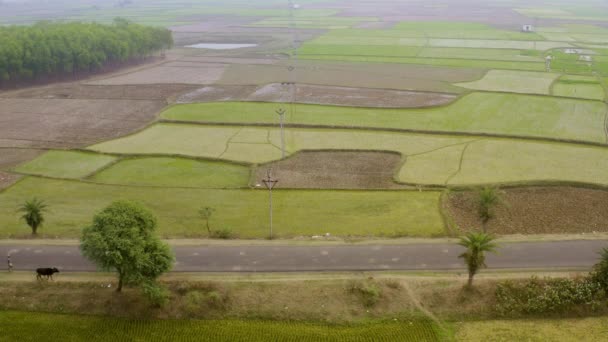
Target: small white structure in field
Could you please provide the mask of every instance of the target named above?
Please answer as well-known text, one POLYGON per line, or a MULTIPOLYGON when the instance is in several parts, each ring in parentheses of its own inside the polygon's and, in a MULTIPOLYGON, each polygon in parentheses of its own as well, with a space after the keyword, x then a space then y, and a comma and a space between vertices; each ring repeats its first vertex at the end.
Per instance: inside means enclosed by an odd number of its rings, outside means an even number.
POLYGON ((579 58, 579 60, 586 62, 592 62, 593 60, 592 56, 588 55, 581 55, 579 58))
POLYGON ((546 56, 545 60, 546 66, 546 70, 549 71, 551 70, 551 63, 553 59, 554 58, 550 55, 549 55, 547 56, 546 56))
POLYGON ((534 27, 531 25, 523 25, 522 28, 522 32, 525 32, 530 33, 534 32, 534 27))

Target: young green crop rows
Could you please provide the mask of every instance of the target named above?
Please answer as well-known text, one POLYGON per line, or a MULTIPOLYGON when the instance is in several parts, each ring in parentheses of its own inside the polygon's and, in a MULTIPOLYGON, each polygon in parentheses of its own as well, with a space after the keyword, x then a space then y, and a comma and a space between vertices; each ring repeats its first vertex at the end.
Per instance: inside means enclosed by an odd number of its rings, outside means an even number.
POLYGON ((275 341, 279 342, 298 341, 350 341, 357 342, 376 341, 380 342, 409 341, 423 342, 440 341, 439 328, 433 323, 428 321, 363 323, 345 326, 334 326, 318 324, 266 321, 252 321, 220 320, 216 321, 158 320, 151 321, 67 315, 0 311, 0 325, 2 329, 2 339, 8 341, 109 341, 113 340, 120 341, 128 340, 145 341, 208 341, 212 342, 233 341, 275 341))

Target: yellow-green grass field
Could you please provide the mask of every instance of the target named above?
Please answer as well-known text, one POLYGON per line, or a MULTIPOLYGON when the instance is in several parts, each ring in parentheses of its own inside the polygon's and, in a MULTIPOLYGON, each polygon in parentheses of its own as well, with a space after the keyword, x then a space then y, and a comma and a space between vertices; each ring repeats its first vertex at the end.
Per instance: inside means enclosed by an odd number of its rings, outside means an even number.
POLYGON ((131 158, 125 159, 98 173, 91 177, 92 181, 106 184, 152 186, 161 187, 184 187, 207 188, 239 188, 248 187, 251 168, 247 166, 229 163, 187 159, 181 158, 152 157, 150 158, 131 158))
POLYGON ((457 323, 455 324, 456 336, 456 341, 486 342, 484 341, 508 342, 515 341, 546 342, 550 341, 561 342, 576 342, 580 341, 593 342, 608 341, 608 317, 597 317, 595 318, 571 319, 552 319, 540 320, 536 319, 520 320, 484 321, 457 323))
POLYGON ((519 93, 530 94, 539 94, 546 95, 550 94, 550 89, 552 84, 561 74, 538 72, 512 71, 500 70, 491 70, 479 81, 455 84, 461 87, 476 90, 519 93))
MULTIPOLYGON (((302 150, 370 150, 394 151, 402 154, 406 161, 396 177, 401 182, 423 184, 477 185, 484 184, 553 181, 575 182, 604 185, 608 184, 608 174, 603 171, 608 168, 608 148, 562 143, 526 141, 522 140, 456 136, 331 129, 286 129, 286 151, 289 155, 302 150), (462 150, 453 146, 463 146, 462 150)), ((276 128, 261 128, 230 126, 213 126, 165 123, 155 125, 135 135, 91 146, 92 151, 121 154, 151 154, 186 155, 200 157, 215 158, 247 163, 262 163, 280 159, 280 130, 276 128)))
POLYGON ((561 77, 553 86, 552 91, 552 95, 578 98, 582 98, 594 100, 604 100, 606 94, 604 89, 597 78, 593 77, 579 76, 573 76, 570 75, 561 77))
POLYGON ((115 157, 98 154, 67 151, 50 151, 29 162, 15 168, 16 172, 35 175, 42 175, 50 177, 63 178, 81 178, 91 174, 103 167, 115 161, 115 157))
MULTIPOLYGON (((268 190, 248 190, 195 189, 100 185, 76 181, 28 177, 0 194, 0 237, 4 238, 25 236, 29 235, 29 229, 15 210, 26 200, 36 197, 45 201, 49 207, 44 226, 39 229, 39 234, 51 238, 75 238, 80 236, 81 229, 90 223, 94 214, 115 200, 125 199, 139 201, 151 209, 159 218, 159 232, 162 237, 170 238, 207 236, 206 228, 198 213, 201 207, 211 207, 217 210, 210 221, 212 229, 229 229, 240 238, 264 238, 268 236, 268 190)), ((445 234, 444 227, 439 211, 439 192, 391 191, 281 190, 273 191, 274 209, 274 236, 279 237, 313 236, 328 233, 338 236, 402 236, 425 237, 441 236, 445 234)))
POLYGON ((343 55, 302 54, 300 54, 299 58, 303 59, 323 61, 359 62, 385 64, 386 63, 411 64, 416 64, 421 65, 461 68, 496 69, 534 71, 545 71, 545 62, 520 62, 497 60, 481 60, 454 58, 449 58, 433 57, 435 58, 421 57, 365 56, 343 55))
POLYGON ((545 71, 543 52, 551 49, 572 47, 571 43, 564 41, 549 41, 539 34, 502 30, 481 24, 450 22, 440 22, 416 23, 402 22, 389 29, 366 30, 360 29, 334 29, 319 37, 303 44, 298 53, 300 58, 318 60, 334 60, 354 62, 396 63, 438 65, 456 67, 516 70, 545 71))
MULTIPOLYGON (((452 132, 484 133, 489 134, 540 137, 596 142, 605 142, 606 138, 603 126, 606 109, 603 103, 595 101, 567 99, 544 96, 492 93, 472 93, 447 106, 421 109, 394 109, 360 108, 314 105, 298 105, 296 113, 290 113, 286 118, 287 123, 330 126, 389 128, 452 132)), ((170 120, 233 123, 277 123, 276 107, 280 105, 271 103, 223 102, 177 105, 170 107, 161 114, 162 118, 170 120)))

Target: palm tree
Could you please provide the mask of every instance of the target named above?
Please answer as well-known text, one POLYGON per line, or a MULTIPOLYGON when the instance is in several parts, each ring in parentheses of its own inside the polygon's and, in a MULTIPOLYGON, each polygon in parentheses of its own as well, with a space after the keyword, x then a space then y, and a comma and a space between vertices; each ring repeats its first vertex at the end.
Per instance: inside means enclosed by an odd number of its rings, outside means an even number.
POLYGON ((501 202, 500 194, 497 188, 489 187, 485 187, 479 191, 478 203, 479 201, 478 212, 479 216, 482 222, 483 233, 487 232, 487 224, 490 219, 494 217, 493 210, 494 206, 495 206, 501 202))
POLYGON ((44 220, 43 214, 47 211, 48 206, 43 201, 36 198, 27 201, 20 207, 19 207, 18 211, 23 213, 22 217, 31 229, 33 235, 37 235, 37 229, 43 224, 44 220))
POLYGON ((495 253, 498 245, 493 242, 495 238, 492 236, 485 233, 478 233, 472 232, 461 238, 458 244, 468 249, 458 257, 463 258, 467 266, 469 275, 468 280, 468 287, 472 287, 473 279, 475 275, 479 270, 479 269, 487 267, 485 263, 485 252, 491 252, 495 253))
POLYGON ((199 214, 202 219, 205 220, 206 224, 206 227, 208 231, 208 234, 211 235, 211 231, 209 223, 209 221, 212 215, 215 211, 216 210, 210 207, 204 207, 199 210, 199 214))

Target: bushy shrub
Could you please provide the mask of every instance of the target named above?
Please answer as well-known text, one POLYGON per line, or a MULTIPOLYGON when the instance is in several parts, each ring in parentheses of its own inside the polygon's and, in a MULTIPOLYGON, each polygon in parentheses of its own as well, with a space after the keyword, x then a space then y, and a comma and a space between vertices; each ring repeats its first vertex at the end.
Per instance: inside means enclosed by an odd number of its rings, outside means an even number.
POLYGON ((368 280, 364 281, 352 281, 348 284, 347 288, 348 292, 358 295, 362 302, 365 307, 371 307, 375 305, 379 300, 381 298, 382 292, 381 288, 372 280, 368 280))
POLYGON ((187 293, 184 298, 184 305, 186 310, 191 313, 196 313, 204 309, 210 308, 217 309, 224 309, 227 302, 227 297, 218 291, 211 291, 207 293, 195 290, 187 293))
POLYGON ((605 292, 608 292, 608 248, 602 249, 600 262, 595 265, 593 270, 590 275, 591 280, 599 284, 605 292))
POLYGON ((597 309, 601 303, 605 300, 605 293, 599 284, 588 278, 570 279, 550 279, 540 280, 536 278, 532 279, 522 283, 516 283, 508 281, 498 284, 495 292, 497 301, 496 308, 499 313, 503 315, 524 314, 560 313, 574 308, 578 306, 586 306, 593 310, 597 309))
POLYGON ((231 239, 235 238, 235 235, 230 228, 225 228, 223 229, 215 230, 211 231, 211 233, 210 237, 216 239, 231 239))
POLYGON ((142 291, 151 304, 157 307, 163 307, 169 302, 170 292, 162 286, 157 283, 153 282, 147 282, 142 285, 142 291))

